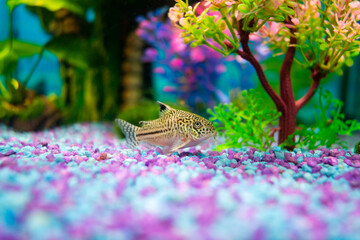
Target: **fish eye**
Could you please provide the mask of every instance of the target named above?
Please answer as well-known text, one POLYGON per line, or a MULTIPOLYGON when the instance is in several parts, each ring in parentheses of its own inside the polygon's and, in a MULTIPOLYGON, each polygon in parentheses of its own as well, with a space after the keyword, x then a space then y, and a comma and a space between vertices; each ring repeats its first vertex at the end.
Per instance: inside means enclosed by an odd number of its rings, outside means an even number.
POLYGON ((200 121, 195 121, 194 124, 195 129, 196 128, 200 128, 202 125, 200 121))

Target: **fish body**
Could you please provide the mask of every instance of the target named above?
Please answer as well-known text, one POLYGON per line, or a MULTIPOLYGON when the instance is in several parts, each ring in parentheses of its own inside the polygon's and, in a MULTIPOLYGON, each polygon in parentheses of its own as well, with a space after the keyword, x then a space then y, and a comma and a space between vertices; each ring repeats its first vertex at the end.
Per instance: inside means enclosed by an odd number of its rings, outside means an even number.
POLYGON ((170 153, 182 148, 194 146, 211 137, 216 137, 217 133, 212 123, 206 119, 195 114, 181 110, 174 109, 167 105, 158 101, 160 108, 160 118, 153 120, 140 122, 141 127, 138 127, 120 119, 115 120, 117 124, 125 135, 127 142, 130 147, 135 148, 138 144, 138 143, 143 141, 153 145, 156 145, 165 147, 165 153, 170 153))

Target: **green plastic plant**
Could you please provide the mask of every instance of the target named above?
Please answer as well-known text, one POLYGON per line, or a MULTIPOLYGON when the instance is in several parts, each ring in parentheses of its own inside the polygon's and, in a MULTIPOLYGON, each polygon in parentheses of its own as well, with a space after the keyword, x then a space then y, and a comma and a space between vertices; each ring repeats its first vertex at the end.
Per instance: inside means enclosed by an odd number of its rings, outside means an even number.
POLYGON ((213 116, 209 119, 212 121, 218 120, 220 122, 214 122, 214 125, 221 137, 225 135, 226 143, 216 147, 216 150, 221 150, 227 148, 239 148, 244 146, 249 147, 255 147, 262 150, 265 150, 270 147, 274 142, 274 138, 271 132, 271 126, 277 125, 280 113, 274 109, 270 109, 268 105, 260 98, 259 94, 255 92, 252 88, 250 91, 242 91, 242 101, 247 107, 243 109, 239 109, 234 103, 226 104, 220 104, 214 107, 213 111, 209 109, 207 112, 213 116))
POLYGON ((342 112, 343 103, 336 99, 334 99, 329 91, 322 91, 320 88, 319 95, 319 105, 314 106, 318 111, 315 115, 316 119, 314 127, 308 127, 304 125, 300 125, 295 131, 293 135, 289 137, 288 141, 292 144, 302 148, 313 149, 324 147, 330 148, 335 144, 342 147, 347 148, 348 145, 346 141, 342 141, 338 136, 344 135, 351 136, 354 131, 360 130, 360 123, 355 120, 346 120, 345 116, 342 112), (327 117, 327 113, 331 110, 331 118, 327 117), (293 141, 293 136, 296 136, 297 141, 293 141))
MULTIPOLYGON (((10 15, 10 38, 4 42, 5 50, 0 49, 0 74, 7 79, 0 88, 5 92, 1 95, 8 97, 9 85, 6 81, 12 81, 13 74, 16 69, 16 60, 25 56, 16 54, 15 48, 20 42, 12 38, 12 11, 20 5, 26 5, 28 9, 39 16, 44 30, 51 34, 50 40, 43 46, 27 44, 28 49, 33 50, 32 54, 39 54, 38 60, 28 77, 18 81, 25 87, 45 51, 50 51, 58 57, 60 64, 60 71, 63 81, 63 87, 59 103, 62 113, 62 122, 109 120, 114 118, 118 109, 119 71, 119 64, 115 56, 121 55, 113 49, 119 45, 117 39, 109 41, 106 37, 110 34, 105 34, 102 25, 108 22, 101 11, 111 8, 111 4, 103 3, 99 0, 54 0, 50 1, 32 0, 6 0, 10 15), (94 22, 86 22, 88 10, 94 10, 94 22), (9 68, 4 64, 12 66, 12 71, 8 74, 9 68), (111 45, 111 50, 105 48, 111 45), (5 61, 1 61, 4 55, 5 61)), ((115 32, 111 30, 111 35, 115 32)))
POLYGON ((45 102, 45 98, 43 97, 37 96, 27 88, 27 84, 29 81, 39 62, 42 57, 44 51, 44 47, 14 39, 12 31, 12 14, 14 6, 10 6, 10 25, 9 38, 5 41, 0 42, 0 120, 3 122, 8 123, 15 119, 27 120, 35 118, 41 115, 44 110, 45 102), (18 62, 21 58, 30 57, 36 54, 39 54, 37 61, 35 63, 25 79, 21 82, 13 77, 18 65, 18 62))
MULTIPOLYGON (((205 45, 225 55, 236 54, 250 63, 255 69, 262 86, 275 104, 277 109, 281 114, 279 121, 279 135, 278 144, 283 143, 296 130, 296 116, 299 110, 311 99, 318 88, 321 80, 328 74, 332 72, 341 73, 341 68, 344 64, 351 66, 353 57, 359 55, 360 45, 360 23, 360 2, 351 0, 298 0, 207 0, 202 3, 198 3, 195 7, 191 6, 188 1, 177 0, 175 6, 170 9, 169 16, 173 24, 179 27, 182 31, 181 35, 186 43, 190 43, 194 47, 201 45, 205 45), (254 56, 249 46, 251 36, 263 38, 268 47, 272 49, 276 55, 284 55, 279 76, 280 90, 278 94, 270 84, 261 65, 254 56), (291 70, 294 63, 310 70, 312 83, 307 92, 300 99, 295 99, 291 76, 291 70)), ((291 150, 294 146, 290 145, 285 147, 291 150)))
POLYGON ((360 154, 360 142, 357 142, 355 145, 354 152, 360 154))

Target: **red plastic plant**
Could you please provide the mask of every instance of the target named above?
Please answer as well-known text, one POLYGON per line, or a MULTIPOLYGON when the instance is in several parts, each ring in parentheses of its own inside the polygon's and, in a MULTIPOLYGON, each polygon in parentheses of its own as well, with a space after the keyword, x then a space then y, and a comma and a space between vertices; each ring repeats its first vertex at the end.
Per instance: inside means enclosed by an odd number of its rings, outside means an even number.
MULTIPOLYGON (((353 57, 359 54, 360 44, 360 23, 360 2, 348 0, 263 0, 206 0, 193 7, 189 5, 187 0, 177 0, 175 6, 170 9, 169 16, 173 23, 183 30, 181 34, 185 43, 190 43, 194 47, 201 45, 205 45, 225 55, 234 53, 246 60, 254 67, 262 86, 274 102, 281 115, 279 123, 279 135, 278 144, 282 143, 292 135, 296 128, 296 116, 298 112, 313 96, 323 78, 330 72, 336 72, 341 73, 341 67, 344 63, 351 67, 353 57), (264 41, 277 55, 284 54, 284 58, 280 72, 280 93, 277 93, 269 83, 262 67, 259 62, 254 56, 249 46, 251 36, 263 37, 264 41), (291 71, 294 61, 311 71, 312 84, 305 95, 299 99, 295 99, 291 78, 291 71), (204 9, 201 13, 197 10, 199 6, 204 9)), ((288 150, 294 146, 287 146, 288 150)))

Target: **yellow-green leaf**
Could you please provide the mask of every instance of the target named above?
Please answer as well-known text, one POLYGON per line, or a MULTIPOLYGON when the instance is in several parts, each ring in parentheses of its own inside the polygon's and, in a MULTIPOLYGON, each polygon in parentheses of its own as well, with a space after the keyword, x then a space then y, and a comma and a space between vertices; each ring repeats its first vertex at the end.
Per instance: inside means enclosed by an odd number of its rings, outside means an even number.
POLYGON ((51 11, 56 11, 62 9, 67 9, 70 11, 80 15, 85 15, 85 10, 77 1, 71 0, 7 0, 7 5, 12 9, 17 6, 21 4, 25 4, 29 6, 43 7, 51 11))

